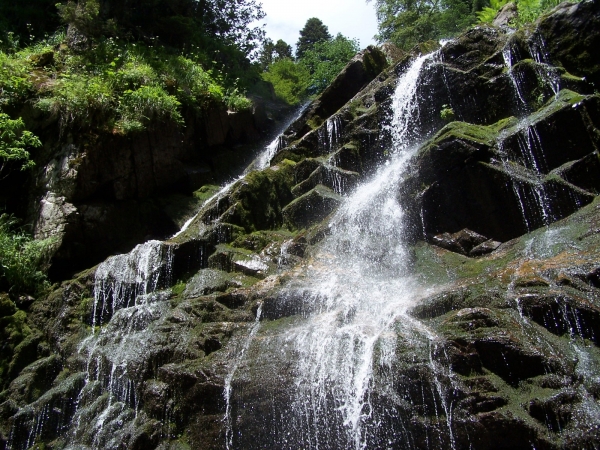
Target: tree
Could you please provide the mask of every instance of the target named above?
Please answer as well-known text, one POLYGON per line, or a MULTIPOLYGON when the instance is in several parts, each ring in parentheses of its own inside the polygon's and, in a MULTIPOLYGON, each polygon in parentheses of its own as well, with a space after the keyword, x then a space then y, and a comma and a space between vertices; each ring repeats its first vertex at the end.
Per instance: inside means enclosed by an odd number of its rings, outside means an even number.
POLYGON ((355 40, 351 40, 339 33, 333 40, 318 42, 305 52, 303 56, 299 61, 299 64, 304 66, 310 74, 308 85, 308 93, 312 95, 320 93, 329 85, 345 66, 348 62, 360 49, 358 42, 355 40))
POLYGON ((276 96, 290 104, 296 104, 306 97, 306 91, 309 81, 310 75, 306 67, 301 64, 296 63, 290 58, 283 58, 271 64, 267 72, 262 74, 263 80, 269 82, 273 85, 276 96))
POLYGON ((453 37, 476 21, 476 12, 480 10, 483 5, 482 0, 375 0, 379 32, 377 37, 379 42, 390 41, 406 51, 420 42, 453 37))
POLYGON ((15 166, 19 166, 22 171, 34 167, 34 162, 30 159, 30 155, 28 149, 39 147, 42 145, 38 137, 25 129, 25 124, 21 118, 13 120, 5 113, 0 113, 0 179, 2 176, 3 172, 7 172, 15 166))
POLYGON ((275 44, 271 39, 268 38, 264 40, 262 49, 259 54, 259 62, 263 71, 266 71, 270 65, 274 62, 284 58, 292 58, 292 47, 280 38, 275 44))
POLYGON ((300 32, 300 37, 297 43, 296 57, 301 59, 305 52, 317 43, 331 40, 332 36, 329 34, 327 26, 325 26, 321 20, 317 18, 309 18, 304 27, 300 32))
POLYGON ((276 59, 291 58, 293 57, 292 48, 291 46, 281 39, 279 39, 275 45, 274 50, 276 55, 276 59))

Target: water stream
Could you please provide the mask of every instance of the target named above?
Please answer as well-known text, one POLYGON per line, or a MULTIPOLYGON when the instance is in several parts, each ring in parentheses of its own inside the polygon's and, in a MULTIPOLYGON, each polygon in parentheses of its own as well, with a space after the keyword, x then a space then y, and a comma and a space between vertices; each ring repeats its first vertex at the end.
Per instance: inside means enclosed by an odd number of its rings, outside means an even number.
MULTIPOLYGON (((381 411, 376 412, 370 398, 372 384, 394 385, 384 370, 393 358, 398 336, 411 341, 420 335, 421 344, 430 349, 427 363, 434 374, 440 372, 440 366, 432 355, 435 337, 424 325, 408 317, 405 311, 427 292, 410 275, 409 260, 403 234, 403 207, 398 201, 397 187, 416 148, 418 138, 413 131, 419 119, 416 91, 418 81, 433 58, 431 54, 417 58, 399 79, 392 103, 393 115, 391 125, 394 146, 390 159, 371 180, 361 185, 347 197, 330 223, 330 234, 306 269, 306 282, 292 282, 279 300, 285 310, 285 303, 293 304, 302 299, 304 320, 263 343, 260 351, 263 359, 270 360, 270 353, 284 348, 294 356, 294 380, 289 392, 289 404, 269 438, 279 448, 373 448, 373 440, 377 439, 376 422, 381 411)), ((451 429, 451 405, 443 401, 445 389, 440 380, 432 395, 441 399, 442 409, 438 413, 451 429)), ((228 445, 233 448, 244 448, 243 429, 229 435, 228 445)), ((336 126, 334 121, 326 127, 329 135, 336 126)), ((235 362, 231 371, 239 371, 239 362, 235 362)), ((404 418, 396 417, 396 426, 403 423, 404 418)), ((237 395, 235 391, 226 393, 229 397, 237 395)), ((329 144, 334 138, 321 139, 329 144)))
MULTIPOLYGON (((138 414, 141 386, 133 382, 136 373, 152 370, 152 366, 160 360, 160 354, 154 354, 160 345, 152 331, 153 324, 159 322, 170 310, 169 304, 170 292, 167 288, 173 284, 172 276, 173 250, 171 245, 154 240, 136 246, 130 253, 110 257, 95 270, 94 293, 91 322, 93 332, 78 345, 78 353, 85 362, 84 374, 78 396, 73 401, 73 419, 67 424, 58 425, 68 436, 68 449, 90 448, 97 449, 119 448, 138 414)), ((282 144, 282 137, 279 133, 239 177, 224 185, 219 191, 206 201, 200 210, 224 197, 234 184, 252 170, 262 170, 268 166, 272 157, 282 144)), ((47 405, 37 413, 25 444, 27 448, 31 447, 49 424, 47 405)), ((302 105, 280 127, 281 133, 301 115, 306 105, 302 105)), ((177 235, 185 231, 196 216, 185 224, 177 235)))

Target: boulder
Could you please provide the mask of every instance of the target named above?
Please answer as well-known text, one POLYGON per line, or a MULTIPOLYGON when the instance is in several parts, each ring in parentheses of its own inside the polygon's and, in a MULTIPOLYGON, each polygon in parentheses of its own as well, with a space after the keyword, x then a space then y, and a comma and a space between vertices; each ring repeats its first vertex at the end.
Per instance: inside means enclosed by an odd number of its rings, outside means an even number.
POLYGON ((441 247, 461 254, 468 255, 477 247, 486 242, 490 241, 490 239, 466 228, 458 232, 452 234, 448 233, 437 235, 432 238, 433 243, 441 247))
POLYGON ((511 26, 513 22, 517 19, 518 15, 517 7, 515 3, 509 2, 502 7, 498 12, 495 17, 492 23, 494 26, 501 27, 507 27, 511 26))
POLYGON ((540 50, 548 56, 550 62, 555 65, 564 67, 571 74, 580 77, 584 77, 595 86, 600 86, 600 5, 595 1, 585 1, 576 4, 565 2, 560 4, 537 24, 536 35, 540 37, 542 44, 540 50))
POLYGON ((296 139, 301 137, 321 124, 345 104, 387 67, 387 59, 383 52, 376 47, 370 46, 355 56, 317 99, 311 105, 296 122, 290 126, 296 139))
POLYGON ((282 210, 285 223, 292 229, 297 229, 306 228, 311 225, 322 220, 336 209, 341 202, 341 197, 333 191, 327 187, 322 185, 318 185, 305 194, 293 201, 282 210))

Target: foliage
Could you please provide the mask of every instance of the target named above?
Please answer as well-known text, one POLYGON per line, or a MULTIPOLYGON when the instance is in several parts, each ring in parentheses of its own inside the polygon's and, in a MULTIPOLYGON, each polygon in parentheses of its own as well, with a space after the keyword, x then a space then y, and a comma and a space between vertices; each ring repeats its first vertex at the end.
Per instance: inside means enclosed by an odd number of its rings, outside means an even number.
POLYGON ((0 2, 0 39, 5 42, 10 39, 14 42, 19 41, 23 44, 31 43, 36 38, 40 38, 47 34, 53 33, 58 27, 60 23, 56 7, 57 0, 29 0, 25 1, 4 1, 0 2), (9 31, 11 35, 9 38, 9 31))
POLYGON ((126 132, 143 130, 147 124, 155 120, 160 120, 165 118, 169 118, 179 124, 183 124, 183 119, 178 110, 180 103, 174 96, 170 95, 159 86, 142 86, 135 90, 126 90, 121 97, 118 108, 121 118, 117 124, 117 128, 126 132))
POLYGON ((275 62, 269 66, 268 71, 262 74, 263 80, 270 82, 273 86, 277 97, 292 105, 300 102, 306 95, 306 91, 310 74, 304 65, 295 63, 291 58, 285 58, 275 62))
MULTIPOLYGON (((333 39, 325 39, 324 34, 321 39, 306 47, 301 58, 295 62, 289 57, 279 58, 273 55, 273 61, 267 66, 267 70, 262 76, 263 80, 273 84, 276 95, 289 104, 296 104, 309 95, 317 95, 325 89, 359 50, 358 41, 349 39, 340 34, 333 39)), ((306 23, 315 23, 312 18, 306 23)), ((323 25, 320 20, 315 19, 319 24, 323 25)))
POLYGON ((433 40, 452 37, 468 27, 476 20, 476 13, 484 6, 480 0, 375 0, 379 31, 378 38, 379 42, 390 41, 402 49, 408 50, 418 43, 433 40))
POLYGON ((0 217, 0 290, 5 290, 16 294, 25 293, 36 294, 48 284, 43 269, 45 251, 50 242, 33 240, 26 234, 17 228, 17 222, 13 217, 3 213, 0 217))
POLYGON ((240 94, 236 87, 232 90, 227 91, 225 98, 225 103, 230 111, 240 111, 249 109, 252 107, 252 103, 249 99, 244 96, 240 94))
POLYGON ((271 39, 267 39, 263 42, 263 46, 259 54, 259 62, 263 71, 267 70, 272 63, 283 58, 293 58, 292 47, 280 38, 275 44, 271 39))
POLYGON ((62 4, 58 2, 57 6, 59 16, 63 22, 72 26, 87 36, 93 36, 98 35, 101 30, 101 24, 99 18, 100 6, 97 0, 83 0, 75 3, 71 1, 62 4))
POLYGON ((0 175, 14 163, 20 166, 21 170, 29 169, 34 166, 34 162, 30 158, 30 152, 26 149, 40 147, 41 143, 37 136, 25 129, 25 125, 22 119, 11 120, 9 116, 4 113, 0 113, 0 175))
POLYGON ((66 73, 61 74, 62 78, 51 88, 51 96, 39 100, 36 104, 39 109, 59 117, 63 127, 67 125, 82 125, 89 124, 95 121, 103 121, 110 116, 113 106, 112 90, 110 85, 103 76, 87 76, 83 74, 70 75, 66 73))
MULTIPOLYGON (((544 13, 559 4, 561 0, 513 0, 517 7, 517 17, 515 21, 512 25, 516 27, 523 26, 534 21, 544 13)), ((490 0, 490 6, 485 8, 477 15, 480 23, 492 23, 497 13, 510 0, 490 0)), ((573 0, 575 3, 581 0, 573 0)))
POLYGON ((477 12, 477 16, 479 23, 492 23, 496 15, 501 8, 508 3, 509 0, 490 0, 490 5, 483 8, 481 11, 477 12))
POLYGON ((308 90, 309 94, 316 94, 322 92, 333 80, 345 66, 348 62, 359 50, 359 45, 357 41, 348 39, 339 33, 334 40, 326 41, 322 41, 315 44, 305 52, 303 57, 299 61, 307 70, 310 74, 308 85, 308 90))
MULTIPOLYGON (((233 110, 247 109, 251 104, 238 87, 238 80, 229 80, 219 71, 205 69, 202 64, 203 55, 196 53, 195 48, 185 56, 160 47, 151 47, 123 41, 115 38, 109 38, 100 41, 89 50, 79 54, 64 53, 56 54, 54 66, 45 70, 50 80, 38 94, 37 107, 59 118, 62 130, 66 127, 87 127, 96 124, 110 127, 112 123, 117 131, 125 133, 139 131, 156 122, 171 120, 183 125, 181 110, 183 105, 201 111, 213 104, 222 104, 233 110)), ((22 58, 31 51, 27 49, 15 55, 22 58)))
POLYGON ((0 107, 17 103, 23 101, 29 94, 31 90, 31 84, 28 78, 28 74, 31 68, 31 64, 28 59, 5 53, 0 50, 0 107))
POLYGON ((300 37, 297 43, 296 56, 298 58, 302 58, 305 52, 316 44, 320 42, 331 40, 332 38, 328 31, 328 26, 327 28, 319 18, 312 18, 308 19, 304 27, 300 32, 300 37))
POLYGON ((450 122, 455 120, 455 113, 451 106, 445 104, 443 105, 442 106, 442 110, 440 111, 440 115, 441 119, 447 122, 450 122))

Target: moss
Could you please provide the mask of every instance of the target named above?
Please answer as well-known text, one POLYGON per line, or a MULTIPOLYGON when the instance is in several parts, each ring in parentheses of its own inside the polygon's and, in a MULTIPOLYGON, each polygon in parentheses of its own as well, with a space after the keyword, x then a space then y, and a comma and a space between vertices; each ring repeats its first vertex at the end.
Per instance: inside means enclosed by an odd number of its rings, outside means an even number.
POLYGON ((193 193, 193 196, 203 204, 204 203, 213 196, 220 191, 220 187, 216 185, 204 185, 193 193))
POLYGON ((171 289, 172 295, 177 297, 181 295, 185 289, 186 287, 186 283, 182 281, 178 281, 175 285, 171 287, 171 289))
POLYGON ((0 317, 12 316, 17 312, 17 308, 15 304, 9 297, 7 294, 0 294, 0 317))
POLYGON ((477 125, 458 121, 449 123, 432 138, 429 145, 438 145, 443 141, 455 138, 471 141, 481 144, 490 146, 494 145, 500 132, 518 121, 513 117, 502 120, 490 126, 477 125))
POLYGON ((284 160, 268 169, 251 173, 235 186, 230 197, 233 204, 221 217, 222 221, 243 227, 247 233, 260 230, 280 228, 282 221, 282 208, 293 199, 291 189, 294 184, 294 162, 284 160))
POLYGON ((307 121, 307 125, 313 130, 318 128, 323 124, 324 120, 319 116, 315 114, 307 121))
POLYGON ((293 237, 293 234, 286 231, 278 230, 275 231, 264 230, 238 236, 232 243, 232 246, 248 250, 255 252, 259 252, 272 243, 280 243, 293 237))
POLYGON ((372 47, 371 51, 366 50, 363 54, 363 65, 365 69, 369 76, 373 78, 383 71, 388 65, 387 59, 385 55, 382 51, 377 48, 372 47))
POLYGON ((298 316, 289 316, 274 320, 265 320, 261 321, 261 325, 260 332, 262 334, 274 335, 284 331, 290 327, 299 323, 302 319, 298 316))

